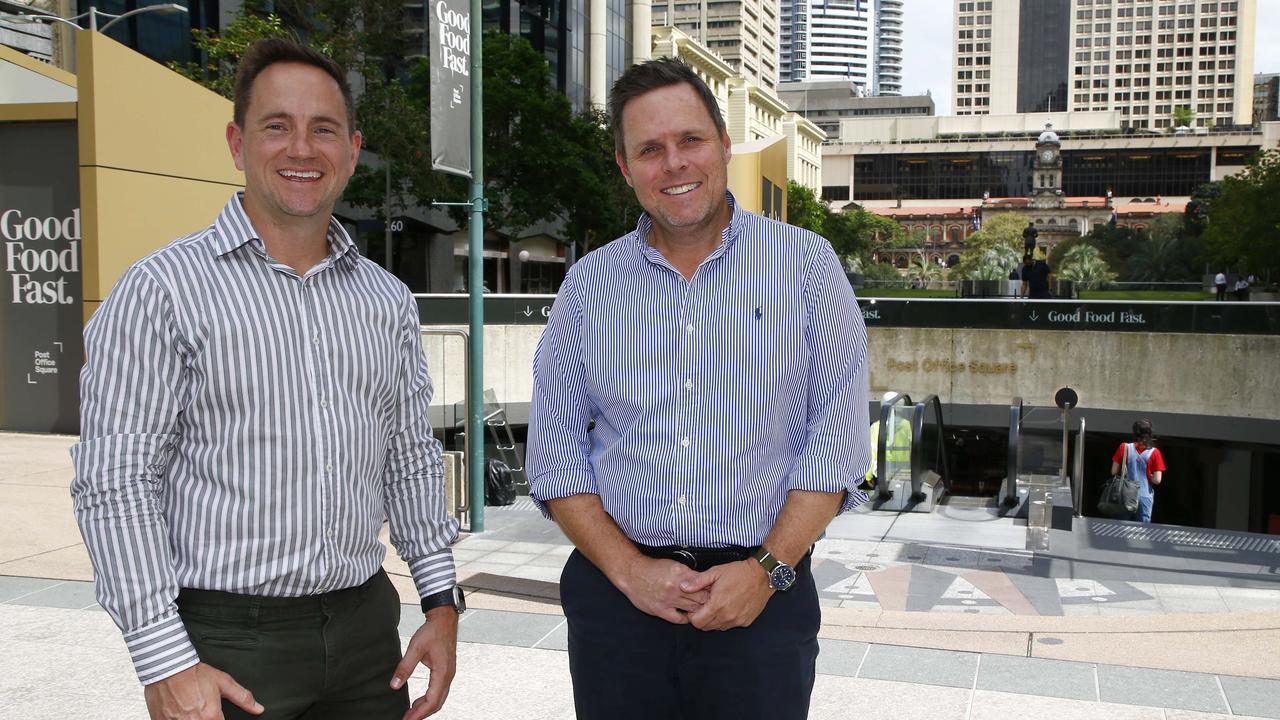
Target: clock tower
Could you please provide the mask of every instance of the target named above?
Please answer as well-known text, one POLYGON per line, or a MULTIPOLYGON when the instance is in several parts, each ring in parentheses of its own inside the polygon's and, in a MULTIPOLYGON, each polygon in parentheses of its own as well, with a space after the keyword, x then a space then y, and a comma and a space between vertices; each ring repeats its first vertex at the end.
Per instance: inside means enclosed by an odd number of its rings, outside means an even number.
POLYGON ((1064 204, 1062 185, 1062 168, 1061 145, 1058 135, 1053 131, 1050 123, 1046 123, 1045 130, 1041 133, 1035 146, 1030 207, 1034 208, 1053 209, 1062 208, 1064 204))

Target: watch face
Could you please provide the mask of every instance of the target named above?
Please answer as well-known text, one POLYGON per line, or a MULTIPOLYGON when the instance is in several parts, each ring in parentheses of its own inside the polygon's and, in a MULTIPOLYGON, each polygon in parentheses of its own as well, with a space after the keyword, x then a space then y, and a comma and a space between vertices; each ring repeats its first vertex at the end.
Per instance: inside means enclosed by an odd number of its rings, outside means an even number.
POLYGON ((1054 153, 1050 150, 1043 150, 1040 155, 1041 159, 1045 162, 1052 162, 1054 158, 1054 153))
POLYGON ((770 576, 770 586, 776 590, 786 590, 790 588, 795 581, 796 577, 794 569, 788 565, 780 563, 773 571, 770 576))

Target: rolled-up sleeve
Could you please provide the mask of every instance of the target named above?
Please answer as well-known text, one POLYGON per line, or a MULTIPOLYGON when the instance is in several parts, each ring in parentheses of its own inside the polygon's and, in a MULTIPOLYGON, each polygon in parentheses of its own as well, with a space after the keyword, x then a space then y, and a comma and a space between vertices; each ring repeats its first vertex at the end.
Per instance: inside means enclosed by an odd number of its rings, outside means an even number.
POLYGON ((433 434, 428 414, 433 388, 421 342, 420 322, 415 302, 406 289, 401 315, 401 364, 394 433, 388 447, 384 484, 391 543, 410 568, 420 598, 445 590, 456 584, 456 570, 450 546, 457 536, 459 524, 448 512, 440 444, 433 434))
POLYGON ((870 468, 868 403, 867 338, 865 326, 852 289, 834 252, 825 240, 817 238, 813 245, 806 275, 804 295, 807 316, 806 339, 810 355, 807 401, 807 438, 788 479, 788 489, 834 493, 848 491, 841 513, 867 501, 867 493, 856 488, 870 468))
POLYGON ((87 325, 85 336, 86 362, 81 374, 81 440, 71 450, 75 474, 71 487, 75 515, 95 571, 97 600, 121 629, 139 679, 145 684, 154 683, 200 662, 176 609, 177 585, 170 550, 167 525, 158 499, 166 483, 166 468, 176 438, 176 424, 189 392, 184 356, 189 351, 176 326, 169 296, 143 266, 133 267, 123 277, 87 325))
POLYGON ((598 494, 599 490, 590 464, 590 442, 588 427, 592 418, 592 406, 588 394, 581 339, 583 310, 581 294, 575 282, 576 275, 571 271, 562 285, 535 354, 533 368, 533 388, 526 459, 531 496, 545 515, 550 516, 545 506, 546 501, 579 494, 598 494))

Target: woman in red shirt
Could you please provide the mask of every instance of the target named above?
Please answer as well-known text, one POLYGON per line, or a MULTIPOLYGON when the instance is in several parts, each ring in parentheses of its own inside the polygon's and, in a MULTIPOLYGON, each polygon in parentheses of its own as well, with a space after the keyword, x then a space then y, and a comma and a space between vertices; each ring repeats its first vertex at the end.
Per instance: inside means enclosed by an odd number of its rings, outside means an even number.
POLYGON ((1122 443, 1115 452, 1111 469, 1112 475, 1119 474, 1122 462, 1127 463, 1129 477, 1141 480, 1141 485, 1138 500, 1138 508, 1131 519, 1146 523, 1151 523, 1154 498, 1154 488, 1161 484, 1166 467, 1159 449, 1154 446, 1155 441, 1151 420, 1142 419, 1135 422, 1133 428, 1135 443, 1122 443))

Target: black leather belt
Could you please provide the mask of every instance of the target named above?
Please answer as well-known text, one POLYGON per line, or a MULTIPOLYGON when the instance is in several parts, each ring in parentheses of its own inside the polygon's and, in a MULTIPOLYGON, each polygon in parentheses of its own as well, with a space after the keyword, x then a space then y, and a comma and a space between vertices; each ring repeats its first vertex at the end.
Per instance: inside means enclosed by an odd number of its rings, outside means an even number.
POLYGON ((680 546, 649 546, 636 543, 639 550, 648 557, 659 559, 667 559, 677 561, 696 571, 702 571, 715 566, 752 558, 759 548, 753 547, 732 546, 716 548, 703 548, 680 546))

